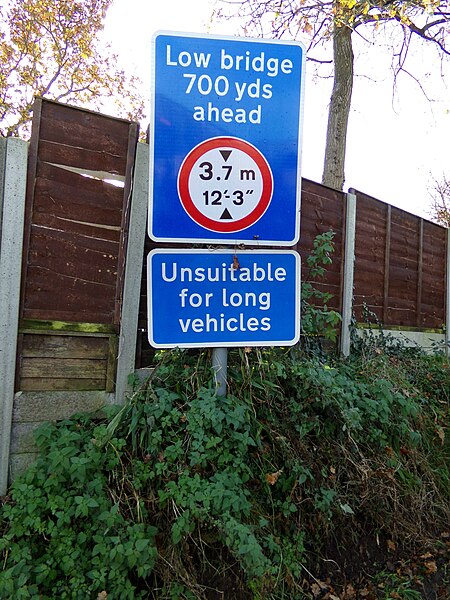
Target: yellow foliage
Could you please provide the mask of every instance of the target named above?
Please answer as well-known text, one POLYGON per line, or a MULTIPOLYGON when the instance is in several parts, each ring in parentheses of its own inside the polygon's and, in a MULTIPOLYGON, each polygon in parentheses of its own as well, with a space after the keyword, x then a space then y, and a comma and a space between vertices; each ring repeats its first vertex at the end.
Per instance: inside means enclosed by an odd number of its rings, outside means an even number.
POLYGON ((115 58, 109 50, 99 49, 99 36, 106 13, 113 0, 11 0, 5 8, 0 10, 0 58, 3 75, 0 79, 0 133, 4 135, 24 133, 28 122, 34 95, 43 95, 75 104, 79 103, 100 109, 99 99, 117 96, 119 90, 122 107, 116 116, 135 118, 142 112, 142 101, 134 85, 117 66, 115 58))

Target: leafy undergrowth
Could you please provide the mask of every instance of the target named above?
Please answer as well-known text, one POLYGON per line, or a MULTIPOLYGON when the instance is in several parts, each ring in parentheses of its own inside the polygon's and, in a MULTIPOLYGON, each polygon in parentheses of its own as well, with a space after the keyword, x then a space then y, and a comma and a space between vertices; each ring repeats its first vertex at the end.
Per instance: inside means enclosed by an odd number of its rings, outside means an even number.
POLYGON ((216 397, 209 352, 162 352, 152 377, 139 387, 120 411, 99 420, 83 415, 61 423, 43 426, 36 437, 41 452, 36 464, 13 485, 0 511, 0 598, 38 598, 279 599, 450 599, 450 363, 443 355, 427 356, 415 350, 378 348, 360 343, 353 357, 344 361, 318 354, 306 356, 297 349, 229 351, 229 392, 226 398, 216 397))

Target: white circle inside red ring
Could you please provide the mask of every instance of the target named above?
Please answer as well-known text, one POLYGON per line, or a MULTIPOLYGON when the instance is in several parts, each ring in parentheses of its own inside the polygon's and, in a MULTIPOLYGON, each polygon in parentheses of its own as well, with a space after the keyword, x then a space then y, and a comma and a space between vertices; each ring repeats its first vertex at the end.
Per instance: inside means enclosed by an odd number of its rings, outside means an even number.
POLYGON ((197 145, 185 158, 180 168, 178 176, 178 191, 181 202, 186 212, 196 223, 209 230, 221 233, 231 233, 243 230, 256 223, 266 211, 272 199, 273 187, 273 179, 270 167, 266 159, 258 149, 249 143, 241 139, 233 137, 216 137, 205 141, 197 145), (236 149, 246 154, 256 165, 262 180, 262 187, 260 197, 251 211, 242 218, 230 220, 217 220, 209 217, 197 207, 198 202, 194 201, 191 194, 190 178, 193 168, 199 160, 208 152, 216 149, 225 150, 236 149))

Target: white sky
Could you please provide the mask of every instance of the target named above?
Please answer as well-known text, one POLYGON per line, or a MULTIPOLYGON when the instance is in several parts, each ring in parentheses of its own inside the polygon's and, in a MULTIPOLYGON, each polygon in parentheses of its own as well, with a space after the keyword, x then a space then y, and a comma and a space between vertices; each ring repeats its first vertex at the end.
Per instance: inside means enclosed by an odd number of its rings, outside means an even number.
MULTIPOLYGON (((437 75, 429 78, 428 71, 439 73, 439 65, 426 50, 419 50, 414 56, 414 72, 420 74, 428 95, 433 101, 429 102, 412 79, 404 75, 400 79, 397 94, 393 97, 389 52, 377 46, 376 51, 356 58, 355 71, 365 76, 356 76, 353 94, 347 145, 345 190, 352 187, 411 212, 428 218, 430 201, 428 190, 433 178, 440 179, 445 172, 449 175, 450 104, 445 80, 437 75)), ((239 35, 238 22, 210 23, 214 0, 164 0, 160 2, 149 0, 115 0, 107 15, 105 35, 124 68, 140 77, 150 97, 150 57, 151 35, 158 30, 239 35)), ((312 63, 308 63, 305 87, 305 110, 304 114, 302 176, 320 182, 322 173, 328 106, 332 81, 314 78, 312 63)))

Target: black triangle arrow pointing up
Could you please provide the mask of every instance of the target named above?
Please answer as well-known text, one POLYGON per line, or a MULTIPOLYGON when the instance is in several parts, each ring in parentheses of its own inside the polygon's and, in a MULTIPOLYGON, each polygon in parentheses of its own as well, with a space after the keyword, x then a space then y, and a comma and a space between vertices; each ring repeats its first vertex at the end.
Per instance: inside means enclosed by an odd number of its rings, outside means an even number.
POLYGON ((222 156, 224 160, 224 162, 226 162, 231 154, 232 151, 230 150, 221 150, 219 151, 222 156))
POLYGON ((220 218, 220 220, 231 220, 232 218, 231 214, 229 213, 228 209, 225 209, 220 218))

